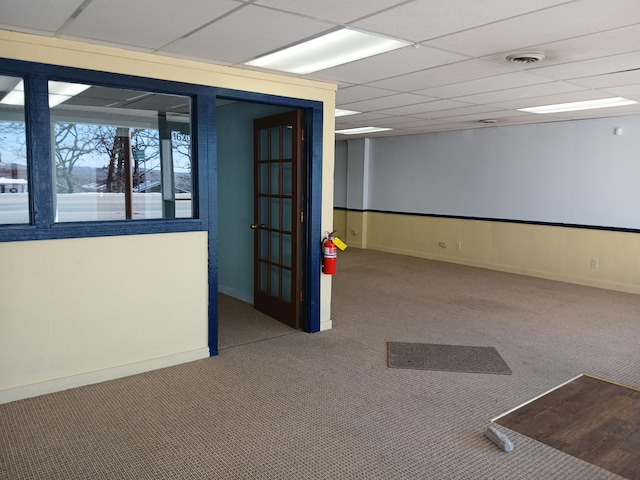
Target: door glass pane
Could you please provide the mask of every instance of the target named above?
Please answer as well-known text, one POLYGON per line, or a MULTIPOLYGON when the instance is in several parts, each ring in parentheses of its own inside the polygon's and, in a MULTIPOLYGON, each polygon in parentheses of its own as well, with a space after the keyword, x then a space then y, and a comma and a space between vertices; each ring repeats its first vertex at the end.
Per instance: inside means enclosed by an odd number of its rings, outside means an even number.
POLYGON ((292 195, 293 189, 292 162, 283 162, 282 165, 283 174, 282 187, 282 193, 285 195, 292 195))
POLYGON ((292 159, 292 150, 293 132, 293 128, 291 125, 283 126, 283 152, 282 159, 292 159))
POLYGON ((280 234, 276 232, 271 232, 271 242, 270 249, 271 253, 270 258, 271 262, 276 263, 280 263, 280 234))
POLYGON ((271 221, 270 228, 276 229, 280 229, 280 198, 271 198, 271 221))
POLYGON ((270 294, 273 296, 280 297, 279 276, 279 268, 275 266, 271 266, 271 273, 270 278, 271 282, 270 289, 270 294))
POLYGON ((264 161, 268 160, 268 156, 269 150, 268 151, 269 142, 268 144, 269 136, 269 129, 260 129, 260 160, 264 161))
POLYGON ((282 265, 289 267, 293 266, 291 262, 292 260, 292 235, 288 234, 281 234, 282 242, 282 265))
POLYGON ((280 129, 277 127, 272 127, 271 130, 271 159, 280 159, 280 129))
POLYGON ((260 197, 260 206, 259 219, 259 223, 265 225, 269 225, 269 197, 260 197))
POLYGON ((20 77, 0 76, 0 98, 3 98, 5 103, 0 104, 0 224, 26 224, 30 222, 29 209, 28 175, 24 105, 24 84, 20 77))
POLYGON ((263 260, 268 261, 268 231, 264 230, 260 230, 260 259, 263 260))
POLYGON ((259 287, 261 292, 267 293, 268 291, 268 282, 269 266, 268 264, 264 262, 260 262, 260 285, 259 287))
POLYGON ((269 192, 268 182, 269 182, 269 163, 261 163, 260 166, 260 186, 259 193, 264 194, 268 194, 269 192))
POLYGON ((282 226, 282 231, 292 232, 292 223, 293 215, 292 206, 293 202, 292 199, 283 198, 282 201, 283 204, 282 209, 282 219, 283 217, 282 226))
POLYGON ((291 272, 290 270, 282 269, 282 298, 284 301, 291 302, 292 298, 291 272))
POLYGON ((271 179, 271 194, 280 194, 280 162, 270 163, 271 179))

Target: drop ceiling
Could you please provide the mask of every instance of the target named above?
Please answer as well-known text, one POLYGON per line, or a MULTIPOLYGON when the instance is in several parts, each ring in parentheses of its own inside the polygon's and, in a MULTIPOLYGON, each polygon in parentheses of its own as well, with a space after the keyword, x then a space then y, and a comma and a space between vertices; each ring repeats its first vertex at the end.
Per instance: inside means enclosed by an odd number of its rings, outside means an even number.
POLYGON ((371 136, 387 136, 623 115, 640 114, 640 105, 546 115, 526 114, 518 108, 622 96, 640 102, 640 1, 636 0, 305 0, 182 0, 178 2, 158 2, 154 0, 0 0, 0 29, 36 34, 242 68, 246 61, 344 26, 410 41, 414 45, 304 76, 337 83, 337 107, 363 113, 336 119, 336 129, 370 126, 394 128, 371 136), (544 54, 544 60, 528 64, 509 63, 505 56, 523 51, 544 54))

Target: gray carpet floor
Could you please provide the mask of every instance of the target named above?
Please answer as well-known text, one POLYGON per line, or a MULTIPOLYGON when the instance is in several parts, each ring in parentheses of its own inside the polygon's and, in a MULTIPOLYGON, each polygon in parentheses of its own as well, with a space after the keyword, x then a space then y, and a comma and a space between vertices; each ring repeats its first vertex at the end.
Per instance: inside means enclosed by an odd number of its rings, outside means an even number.
POLYGON ((248 306, 229 298, 221 300, 220 356, 103 383, 0 405, 0 479, 570 479, 614 479, 618 476, 499 426, 515 443, 515 451, 506 455, 483 435, 490 419, 583 372, 640 388, 640 296, 370 251, 350 249, 340 253, 339 274, 334 278, 333 330, 314 334, 293 331, 257 314, 248 306), (512 376, 387 368, 387 341, 495 346, 512 370, 512 376))

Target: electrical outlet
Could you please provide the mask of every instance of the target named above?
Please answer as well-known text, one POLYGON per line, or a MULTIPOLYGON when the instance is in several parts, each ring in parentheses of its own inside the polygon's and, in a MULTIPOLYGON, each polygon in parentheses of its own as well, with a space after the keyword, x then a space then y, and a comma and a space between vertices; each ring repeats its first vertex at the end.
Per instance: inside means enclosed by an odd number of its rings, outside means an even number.
POLYGON ((456 250, 461 250, 462 246, 462 243, 458 241, 456 244, 456 250))
POLYGON ((598 258, 592 258, 591 261, 591 268, 597 269, 599 265, 599 261, 598 258))
POLYGON ((358 234, 358 233, 357 229, 353 229, 352 228, 351 233, 353 236, 357 236, 358 234))
POLYGON ((439 246, 443 248, 447 248, 447 243, 443 241, 440 241, 439 244, 439 246))

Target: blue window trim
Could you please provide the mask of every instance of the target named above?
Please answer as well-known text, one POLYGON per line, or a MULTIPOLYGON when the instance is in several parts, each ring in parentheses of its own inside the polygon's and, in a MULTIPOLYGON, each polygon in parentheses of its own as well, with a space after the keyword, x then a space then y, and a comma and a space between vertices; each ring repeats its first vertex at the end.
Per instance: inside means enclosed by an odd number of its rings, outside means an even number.
POLYGON ((25 117, 29 179, 30 224, 0 226, 0 242, 130 235, 197 231, 207 231, 210 219, 207 186, 216 179, 208 178, 207 166, 215 162, 215 151, 208 148, 207 142, 214 134, 207 109, 199 106, 215 102, 215 89, 211 87, 119 74, 6 59, 1 60, 0 75, 21 76, 25 81, 25 117), (106 87, 138 90, 164 94, 183 95, 192 99, 192 119, 196 129, 193 140, 195 159, 193 172, 195 192, 193 196, 194 210, 199 218, 191 218, 73 222, 55 222, 54 213, 53 170, 50 140, 50 126, 47 87, 48 80, 77 82, 106 87))

